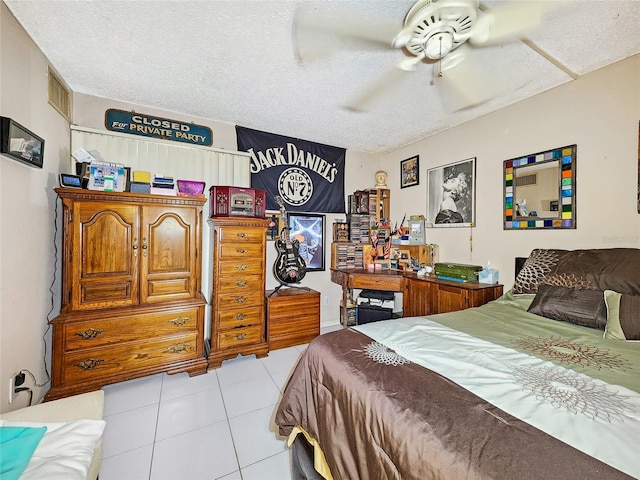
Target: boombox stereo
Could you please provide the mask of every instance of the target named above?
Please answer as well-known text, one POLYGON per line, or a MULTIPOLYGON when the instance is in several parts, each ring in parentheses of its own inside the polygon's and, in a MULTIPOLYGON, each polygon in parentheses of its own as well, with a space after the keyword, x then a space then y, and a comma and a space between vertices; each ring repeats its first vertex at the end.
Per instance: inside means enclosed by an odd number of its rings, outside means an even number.
POLYGON ((264 218, 266 214, 266 192, 263 190, 230 186, 212 186, 210 189, 210 217, 228 217, 232 216, 249 217, 260 217, 264 218))

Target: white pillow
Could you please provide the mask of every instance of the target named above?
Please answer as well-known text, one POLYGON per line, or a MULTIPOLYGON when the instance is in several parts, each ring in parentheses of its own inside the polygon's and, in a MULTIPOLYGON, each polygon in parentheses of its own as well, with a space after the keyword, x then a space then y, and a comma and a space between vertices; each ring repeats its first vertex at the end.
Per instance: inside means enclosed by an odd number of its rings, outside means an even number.
POLYGON ((85 420, 51 423, 0 420, 0 426, 48 427, 46 432, 35 451, 20 480, 86 480, 95 449, 101 438, 106 424, 104 420, 85 420))

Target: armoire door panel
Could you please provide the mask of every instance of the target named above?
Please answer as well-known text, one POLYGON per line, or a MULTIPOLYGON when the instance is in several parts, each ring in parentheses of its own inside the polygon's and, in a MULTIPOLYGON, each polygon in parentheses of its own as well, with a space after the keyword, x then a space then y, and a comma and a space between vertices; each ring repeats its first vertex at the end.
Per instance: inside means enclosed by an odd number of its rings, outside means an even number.
POLYGON ((162 296, 164 297, 172 295, 189 295, 190 283, 189 278, 178 278, 174 280, 166 279, 157 281, 151 280, 147 283, 148 297, 152 302, 155 297, 162 296))
POLYGON ((195 225, 199 222, 194 208, 173 208, 149 206, 144 206, 142 213, 142 236, 145 243, 141 260, 141 302, 145 303, 192 298, 195 294, 196 250, 197 241, 195 225))
POLYGON ((131 282, 124 282, 120 284, 112 282, 107 285, 101 283, 83 282, 81 286, 81 304, 92 304, 93 306, 100 305, 110 306, 113 302, 117 302, 124 298, 131 298, 131 282))
POLYGON ((136 302, 138 265, 136 245, 139 231, 138 210, 137 206, 87 202, 75 203, 74 214, 71 219, 74 231, 74 247, 72 253, 73 290, 75 297, 71 299, 74 309, 85 309, 132 305, 136 302))
POLYGON ((167 213, 161 217, 153 224, 149 225, 148 266, 149 273, 159 273, 179 271, 188 271, 190 267, 189 262, 189 255, 191 247, 190 236, 190 226, 186 224, 174 213, 167 213))

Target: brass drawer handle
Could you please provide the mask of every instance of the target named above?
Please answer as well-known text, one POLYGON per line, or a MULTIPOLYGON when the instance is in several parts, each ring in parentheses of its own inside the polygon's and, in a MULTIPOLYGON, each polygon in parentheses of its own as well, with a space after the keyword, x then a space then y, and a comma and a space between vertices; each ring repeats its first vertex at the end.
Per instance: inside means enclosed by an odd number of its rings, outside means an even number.
POLYGON ((188 343, 180 343, 169 347, 168 350, 172 352, 173 353, 179 353, 184 351, 191 345, 188 343))
POLYGON ((95 338, 100 334, 105 332, 105 330, 103 329, 98 329, 90 328, 82 332, 76 333, 75 335, 80 337, 84 340, 94 339, 95 338))
POLYGON ((95 368, 102 363, 106 362, 105 361, 104 359, 91 359, 91 358, 76 364, 74 365, 85 371, 94 369, 95 368))
POLYGON ((248 252, 248 250, 244 249, 236 249, 236 252, 239 253, 243 254, 248 252))
POLYGON ((248 237, 248 234, 244 233, 238 233, 237 236, 241 238, 245 238, 248 237))
POLYGON ((236 264, 235 267, 238 270, 243 271, 247 269, 248 267, 248 265, 246 264, 236 264))
POLYGON ((234 318, 237 320, 242 320, 247 316, 244 314, 240 313, 235 315, 234 314, 234 318))
POLYGON ((247 285, 248 281, 243 279, 235 282, 236 286, 241 287, 243 287, 247 285))
POLYGON ((248 335, 246 333, 242 333, 240 334, 236 334, 235 337, 237 340, 241 341, 247 338, 248 335))
POLYGON ((189 317, 177 317, 179 318, 169 320, 169 323, 171 323, 175 325, 176 326, 183 326, 189 321, 189 317))
POLYGON ((244 296, 238 296, 240 297, 235 297, 234 300, 238 303, 243 303, 247 301, 248 297, 244 296))

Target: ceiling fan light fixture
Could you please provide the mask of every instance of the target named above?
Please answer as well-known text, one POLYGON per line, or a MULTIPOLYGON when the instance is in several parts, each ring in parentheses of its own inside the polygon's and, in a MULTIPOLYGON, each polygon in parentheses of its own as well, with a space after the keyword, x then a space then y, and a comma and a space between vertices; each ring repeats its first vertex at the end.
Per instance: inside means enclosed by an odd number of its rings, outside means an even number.
POLYGON ((440 58, 450 51, 461 45, 468 39, 477 16, 477 3, 472 0, 419 0, 410 10, 405 18, 403 32, 408 32, 410 38, 406 41, 404 46, 409 53, 416 55, 428 51, 425 57, 436 60, 440 58), (436 49, 431 46, 433 36, 437 38, 443 32, 449 35, 448 39, 443 38, 443 55, 439 55, 439 47, 436 49))
POLYGON ((424 46, 425 57, 435 60, 441 59, 454 48, 454 39, 451 33, 444 31, 436 33, 426 40, 424 46))

